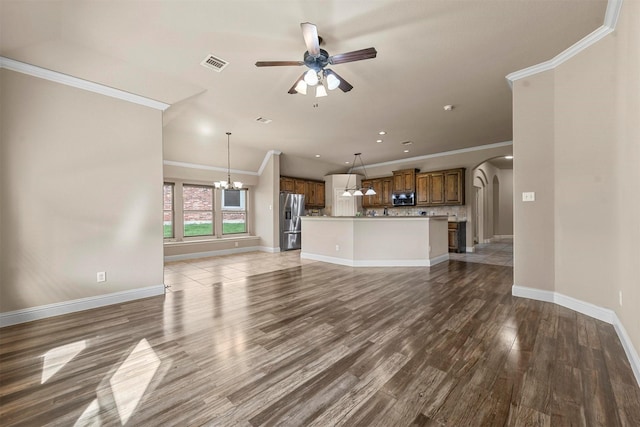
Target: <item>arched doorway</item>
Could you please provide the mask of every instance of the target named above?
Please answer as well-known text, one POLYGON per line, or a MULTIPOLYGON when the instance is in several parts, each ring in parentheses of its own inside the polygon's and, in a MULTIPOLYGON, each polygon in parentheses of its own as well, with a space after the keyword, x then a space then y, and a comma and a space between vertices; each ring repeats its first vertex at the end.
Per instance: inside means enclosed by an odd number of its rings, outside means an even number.
POLYGON ((503 234, 500 230, 500 185, 499 180, 497 175, 494 175, 493 179, 492 188, 493 207, 492 211, 493 217, 493 236, 503 234))

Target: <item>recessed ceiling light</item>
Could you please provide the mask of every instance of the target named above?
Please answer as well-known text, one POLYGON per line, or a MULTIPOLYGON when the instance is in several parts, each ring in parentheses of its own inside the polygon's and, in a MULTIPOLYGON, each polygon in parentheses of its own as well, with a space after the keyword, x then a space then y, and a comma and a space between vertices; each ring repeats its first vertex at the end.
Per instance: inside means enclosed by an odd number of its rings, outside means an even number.
POLYGON ((384 135, 387 133, 384 131, 379 131, 379 135, 384 135))
POLYGON ((316 154, 315 157, 317 158, 322 157, 318 154, 316 154))
POLYGON ((406 149, 405 148, 404 153, 408 153, 409 151, 410 150, 406 149))
POLYGON ((345 161, 345 164, 350 164, 350 162, 349 161, 345 161))
POLYGON ((381 139, 376 140, 377 143, 381 143, 384 141, 381 139))
POLYGON ((443 108, 445 111, 450 111, 455 107, 452 105, 447 105, 443 106, 443 108))
POLYGON ((512 155, 508 155, 503 157, 508 160, 514 159, 513 158, 513 156, 512 155))

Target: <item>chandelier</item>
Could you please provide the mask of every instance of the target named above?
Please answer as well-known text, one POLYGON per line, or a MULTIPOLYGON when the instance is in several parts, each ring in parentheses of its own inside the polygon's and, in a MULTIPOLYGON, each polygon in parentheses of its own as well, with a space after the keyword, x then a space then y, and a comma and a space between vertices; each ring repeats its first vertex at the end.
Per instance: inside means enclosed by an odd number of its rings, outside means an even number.
POLYGON ((227 174, 227 181, 223 180, 214 182, 215 188, 226 189, 238 189, 242 188, 242 182, 238 181, 232 182, 230 176, 230 138, 231 132, 226 132, 227 138, 227 159, 228 163, 227 174))
POLYGON ((377 194, 370 185, 368 188, 359 188, 357 187, 349 188, 349 181, 353 170, 356 165, 357 160, 359 160, 363 171, 364 172, 365 180, 368 179, 367 176, 365 167, 361 158, 361 153, 355 153, 351 168, 349 170, 348 174, 349 174, 345 188, 345 190, 342 196, 348 196, 346 197, 357 196, 361 196, 365 195, 369 196, 377 194))

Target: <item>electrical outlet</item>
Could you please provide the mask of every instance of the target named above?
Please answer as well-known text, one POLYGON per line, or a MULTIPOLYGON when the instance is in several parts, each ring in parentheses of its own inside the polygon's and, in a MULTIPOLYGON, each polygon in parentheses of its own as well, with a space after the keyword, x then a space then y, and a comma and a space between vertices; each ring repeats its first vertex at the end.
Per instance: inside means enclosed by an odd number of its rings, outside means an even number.
POLYGON ((619 291, 619 305, 622 306, 623 306, 623 295, 622 291, 619 291))
POLYGON ((106 282, 106 272, 98 272, 97 275, 97 283, 106 282))
POLYGON ((339 245, 336 245, 335 248, 336 251, 339 251, 340 249, 339 245))
POLYGON ((535 192, 523 192, 522 195, 522 201, 526 202, 529 201, 535 201, 535 192))

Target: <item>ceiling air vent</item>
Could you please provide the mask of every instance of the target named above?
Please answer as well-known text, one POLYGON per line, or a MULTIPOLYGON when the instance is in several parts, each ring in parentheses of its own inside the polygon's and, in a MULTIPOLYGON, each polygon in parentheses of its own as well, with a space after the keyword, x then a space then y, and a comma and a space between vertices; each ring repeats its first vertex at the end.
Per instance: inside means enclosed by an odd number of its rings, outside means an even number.
POLYGON ((260 117, 256 118, 256 121, 261 123, 266 124, 273 122, 271 121, 273 120, 269 119, 263 117, 260 117))
POLYGON ((228 64, 228 62, 215 56, 210 54, 200 64, 205 67, 213 70, 217 72, 221 72, 228 64))
POLYGON ((401 145, 405 146, 412 145, 412 141, 404 141, 406 142, 402 142, 401 145))

